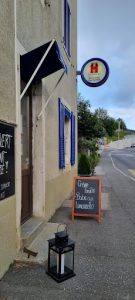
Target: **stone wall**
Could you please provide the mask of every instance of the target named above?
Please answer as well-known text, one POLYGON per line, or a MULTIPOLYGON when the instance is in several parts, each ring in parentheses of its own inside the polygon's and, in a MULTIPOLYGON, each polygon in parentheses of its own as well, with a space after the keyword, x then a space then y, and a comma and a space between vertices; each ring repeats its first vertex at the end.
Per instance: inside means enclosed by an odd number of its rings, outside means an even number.
MULTIPOLYGON (((15 83, 15 32, 14 9, 14 1, 8 0, 1 0, 0 3, 0 121, 3 121, 7 123, 16 123, 16 106, 15 83)), ((16 254, 16 200, 15 195, 6 199, 0 201, 0 279, 13 261, 16 254)))
POLYGON ((15 33, 14 10, 14 1, 8 0, 1 0, 0 5, 0 60, 0 120, 2 120, 8 122, 16 123, 16 109, 15 86, 15 33))

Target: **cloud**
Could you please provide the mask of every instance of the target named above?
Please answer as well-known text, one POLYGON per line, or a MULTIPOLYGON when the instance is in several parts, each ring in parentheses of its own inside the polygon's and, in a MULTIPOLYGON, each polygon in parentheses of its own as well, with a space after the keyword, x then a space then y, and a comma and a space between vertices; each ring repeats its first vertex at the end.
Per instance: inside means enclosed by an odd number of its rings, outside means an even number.
POLYGON ((116 119, 118 118, 122 118, 126 124, 129 129, 134 128, 135 128, 135 108, 133 109, 134 108, 124 109, 125 108, 121 109, 116 108, 114 109, 115 108, 111 108, 108 110, 108 114, 116 119))
POLYGON ((122 108, 124 109, 116 108, 111 108, 108 110, 108 114, 109 112, 112 116, 116 116, 117 114, 118 118, 121 113, 121 116, 128 118, 133 117, 135 118, 135 107, 134 109, 130 108, 128 109, 122 108))
POLYGON ((135 0, 130 0, 126 1, 120 0, 78 0, 78 71, 85 61, 93 57, 100 57, 104 59, 108 62, 110 69, 110 76, 104 86, 91 90, 79 81, 78 87, 82 94, 87 98, 90 98, 91 105, 96 105, 103 104, 101 106, 108 109, 112 107, 124 109, 131 108, 130 113, 134 110, 135 106, 135 43, 134 39, 135 33, 134 15, 135 7, 135 0))

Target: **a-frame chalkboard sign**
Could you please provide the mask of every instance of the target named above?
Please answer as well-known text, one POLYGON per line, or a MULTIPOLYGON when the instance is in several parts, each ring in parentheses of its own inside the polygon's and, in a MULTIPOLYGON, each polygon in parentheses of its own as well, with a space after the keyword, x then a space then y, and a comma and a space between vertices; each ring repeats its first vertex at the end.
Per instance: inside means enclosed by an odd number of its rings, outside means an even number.
POLYGON ((97 176, 89 177, 81 177, 77 176, 79 177, 74 177, 73 193, 72 198, 72 222, 74 222, 74 218, 75 216, 92 217, 96 217, 99 223, 101 223, 101 177, 97 176))

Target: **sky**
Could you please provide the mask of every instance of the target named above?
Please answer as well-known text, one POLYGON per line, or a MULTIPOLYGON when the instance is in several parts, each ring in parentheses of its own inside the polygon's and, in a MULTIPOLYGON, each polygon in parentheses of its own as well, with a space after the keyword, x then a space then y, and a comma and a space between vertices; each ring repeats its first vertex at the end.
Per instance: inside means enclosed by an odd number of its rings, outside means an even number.
POLYGON ((106 109, 111 117, 124 119, 128 129, 135 129, 135 0, 77 0, 78 8, 78 71, 80 71, 83 64, 89 59, 96 57, 104 59, 109 66, 110 72, 108 80, 101 86, 95 88, 86 86, 81 79, 81 76, 78 76, 78 90, 85 99, 90 101, 91 106, 91 110, 94 110, 100 107, 106 109))

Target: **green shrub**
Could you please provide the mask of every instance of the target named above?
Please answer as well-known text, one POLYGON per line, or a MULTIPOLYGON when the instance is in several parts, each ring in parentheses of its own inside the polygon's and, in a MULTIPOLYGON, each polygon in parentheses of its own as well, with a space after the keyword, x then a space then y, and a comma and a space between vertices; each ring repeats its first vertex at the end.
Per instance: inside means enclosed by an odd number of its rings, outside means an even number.
POLYGON ((82 153, 83 154, 80 154, 78 166, 78 171, 79 175, 90 175, 90 163, 88 158, 86 154, 82 153))
POLYGON ((96 150, 98 150, 97 140, 95 139, 89 140, 85 138, 83 138, 82 137, 78 139, 78 151, 82 153, 83 151, 83 153, 85 152, 86 154, 89 149, 91 152, 96 152, 96 150))
POLYGON ((99 162, 100 158, 97 153, 93 152, 91 152, 89 157, 88 155, 87 157, 87 155, 83 153, 79 153, 79 157, 78 170, 78 174, 81 175, 86 175, 93 176, 94 174, 95 168, 99 162))
POLYGON ((98 154, 93 152, 94 153, 90 153, 89 159, 90 167, 90 174, 93 175, 94 175, 94 172, 95 168, 99 161, 99 157, 98 154))

